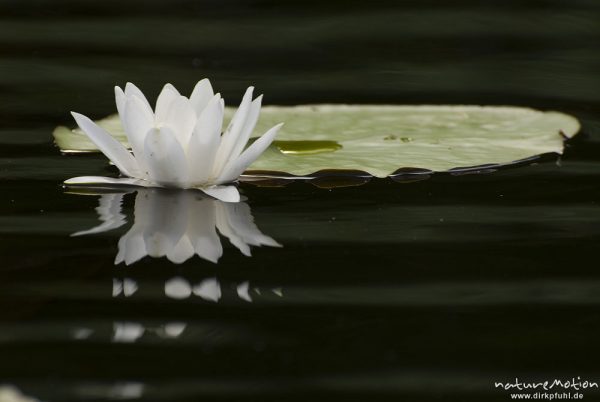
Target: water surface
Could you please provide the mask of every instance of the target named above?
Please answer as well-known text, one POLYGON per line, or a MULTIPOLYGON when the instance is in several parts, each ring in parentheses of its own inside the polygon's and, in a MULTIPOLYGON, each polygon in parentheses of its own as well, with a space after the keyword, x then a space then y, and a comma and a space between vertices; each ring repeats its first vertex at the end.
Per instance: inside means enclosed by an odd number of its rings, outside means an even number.
POLYGON ((599 380, 600 288, 597 247, 600 242, 600 99, 599 6, 593 1, 479 2, 463 0, 443 6, 436 2, 284 2, 76 2, 63 0, 3 2, 0 18, 0 166, 0 383, 16 385, 25 393, 45 401, 124 400, 180 401, 205 400, 400 400, 505 401, 508 395, 493 388, 493 382, 519 377, 548 379, 577 376, 599 380), (269 104, 325 103, 392 103, 509 104, 564 111, 580 118, 584 129, 560 158, 545 158, 536 164, 477 175, 439 175, 409 184, 376 178, 361 186, 328 189, 301 182, 282 187, 240 186, 258 229, 284 247, 253 247, 249 258, 225 237, 219 237, 223 250, 218 265, 196 256, 177 266, 165 258, 144 258, 132 265, 114 264, 121 238, 135 222, 136 193, 123 195, 123 226, 103 233, 74 237, 70 234, 97 226, 98 196, 69 194, 59 184, 72 176, 112 174, 101 155, 64 157, 51 143, 51 130, 58 124, 71 124, 70 109, 98 118, 114 112, 112 87, 132 80, 153 98, 165 81, 186 89, 207 75, 229 104, 237 104, 245 87, 253 83, 269 104))

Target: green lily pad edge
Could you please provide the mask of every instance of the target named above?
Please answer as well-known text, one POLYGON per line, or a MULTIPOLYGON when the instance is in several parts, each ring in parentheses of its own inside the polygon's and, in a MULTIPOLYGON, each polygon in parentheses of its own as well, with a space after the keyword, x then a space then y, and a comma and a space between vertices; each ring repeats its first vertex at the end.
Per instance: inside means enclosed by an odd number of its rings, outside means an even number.
MULTIPOLYGON (((487 166, 499 166, 515 164, 548 153, 562 154, 565 141, 579 132, 580 124, 575 117, 555 111, 541 111, 529 108, 508 106, 382 105, 323 105, 275 106, 263 107, 254 135, 258 136, 277 123, 285 123, 273 145, 251 165, 246 174, 268 177, 293 177, 302 178, 338 174, 342 172, 364 173, 377 177, 387 177, 401 171, 428 172, 445 172, 487 166)), ((52 132, 56 143, 64 154, 98 152, 97 148, 80 130, 59 126, 52 132)), ((127 147, 127 139, 117 115, 111 115, 96 122, 127 147)), ((234 113, 234 108, 227 108, 224 126, 234 113)))

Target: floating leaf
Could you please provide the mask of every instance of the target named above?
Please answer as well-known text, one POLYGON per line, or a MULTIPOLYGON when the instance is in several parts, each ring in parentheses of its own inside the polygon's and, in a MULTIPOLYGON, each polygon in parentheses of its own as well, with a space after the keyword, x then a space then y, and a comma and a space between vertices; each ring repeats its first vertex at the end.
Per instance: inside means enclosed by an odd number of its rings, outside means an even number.
MULTIPOLYGON (((297 176, 309 176, 321 171, 361 171, 377 177, 387 177, 403 167, 439 172, 464 167, 508 164, 545 153, 562 153, 564 139, 574 136, 581 126, 574 117, 558 112, 543 112, 527 108, 511 107, 463 106, 376 106, 352 105, 311 105, 288 107, 263 107, 255 133, 259 134, 278 122, 286 122, 275 143, 250 167, 249 173, 256 172, 286 173, 297 176)), ((55 141, 64 153, 97 151, 95 146, 78 130, 59 127, 54 132, 55 141)), ((126 145, 126 139, 117 116, 111 116, 97 122, 126 145)), ((227 110, 227 119, 231 117, 232 110, 227 110)))
MULTIPOLYGON (((64 126, 58 126, 53 132, 55 143, 60 148, 63 153, 75 153, 100 152, 93 142, 78 127, 72 130, 64 126)), ((94 122, 106 130, 127 147, 130 148, 129 144, 120 120, 119 116, 115 114, 94 122)))

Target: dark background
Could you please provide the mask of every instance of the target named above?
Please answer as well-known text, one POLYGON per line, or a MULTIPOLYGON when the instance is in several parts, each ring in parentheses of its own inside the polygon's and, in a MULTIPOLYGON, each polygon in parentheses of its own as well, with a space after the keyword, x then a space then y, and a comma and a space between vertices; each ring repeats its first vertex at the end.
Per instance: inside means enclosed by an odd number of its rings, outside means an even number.
MULTIPOLYGON (((600 239, 600 3, 596 1, 258 1, 0 1, 0 368, 0 383, 14 384, 45 401, 116 400, 115 384, 142 383, 142 400, 171 401, 216 400, 509 401, 508 393, 493 389, 493 381, 582 377, 600 382, 598 366, 600 325, 600 280, 597 249, 600 239), (323 189, 302 182, 279 188, 242 187, 260 229, 284 245, 283 249, 259 248, 247 259, 224 240, 225 254, 218 265, 195 258, 180 266, 150 257, 128 268, 113 265, 118 239, 127 229, 74 239, 69 234, 95 225, 96 198, 66 194, 59 184, 69 176, 107 174, 103 156, 65 157, 51 144, 51 131, 57 124, 71 124, 70 109, 98 118, 114 112, 113 86, 134 81, 152 100, 166 81, 186 92, 206 76, 233 106, 249 84, 265 95, 265 104, 337 103, 450 104, 509 104, 564 111, 580 118, 583 128, 560 159, 550 157, 535 165, 467 176, 438 175, 413 184, 378 179, 358 187, 323 189), (175 301, 164 296, 164 281, 178 275, 193 283, 216 275, 223 288, 223 297, 217 305, 197 298, 175 301), (114 322, 136 322, 146 327, 146 334, 134 344, 112 343, 114 322), (246 280, 259 289, 283 288, 283 298, 265 294, 249 304, 236 296, 235 287, 246 280), (131 298, 112 297, 112 279, 135 278, 140 290, 131 298), (180 339, 166 340, 156 335, 156 328, 177 320, 189 325, 180 339), (95 334, 85 342, 73 339, 74 329, 91 328, 95 334)), ((124 209, 132 221, 133 197, 128 196, 124 209)), ((585 393, 585 400, 599 399, 597 391, 585 393)))

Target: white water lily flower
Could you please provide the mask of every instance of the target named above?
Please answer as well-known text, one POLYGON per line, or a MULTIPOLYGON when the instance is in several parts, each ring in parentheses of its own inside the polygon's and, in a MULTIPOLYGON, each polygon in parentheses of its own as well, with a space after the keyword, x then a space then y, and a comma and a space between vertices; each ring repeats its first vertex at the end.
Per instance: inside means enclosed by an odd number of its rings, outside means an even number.
POLYGON ((224 102, 219 93, 215 94, 208 79, 204 79, 198 82, 189 98, 183 96, 170 84, 165 85, 158 97, 154 111, 141 91, 133 84, 127 83, 124 91, 119 87, 115 87, 116 106, 124 129, 132 149, 133 155, 112 136, 85 116, 72 112, 74 118, 81 129, 112 162, 125 177, 117 178, 87 176, 73 178, 65 181, 65 185, 122 185, 152 187, 196 188, 215 198, 229 202, 238 202, 240 197, 236 187, 226 185, 234 182, 265 150, 271 143, 282 124, 274 126, 245 150, 246 145, 257 122, 261 106, 262 95, 252 101, 253 87, 248 88, 227 129, 221 134, 224 111, 224 102))

